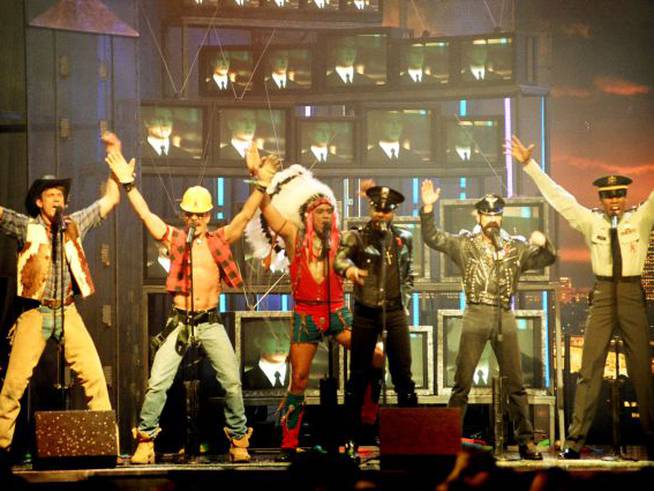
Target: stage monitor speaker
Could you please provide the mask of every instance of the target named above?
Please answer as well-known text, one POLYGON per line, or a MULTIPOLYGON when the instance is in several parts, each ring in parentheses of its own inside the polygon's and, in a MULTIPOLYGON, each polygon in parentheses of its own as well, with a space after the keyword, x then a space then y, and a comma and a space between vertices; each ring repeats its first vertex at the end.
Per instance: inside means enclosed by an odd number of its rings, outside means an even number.
POLYGON ((38 469, 104 468, 116 466, 118 454, 118 430, 114 411, 68 410, 70 411, 44 411, 35 413, 36 452, 33 466, 38 469))
POLYGON ((382 472, 387 472, 391 475, 401 476, 402 486, 409 488, 433 489, 447 477, 454 465, 457 453, 461 450, 461 418, 459 409, 425 407, 421 408, 380 408, 380 465, 382 472))
POLYGON ((432 456, 452 456, 457 454, 461 447, 461 433, 460 410, 455 408, 428 408, 380 408, 380 453, 382 457, 387 456, 417 455, 432 456))

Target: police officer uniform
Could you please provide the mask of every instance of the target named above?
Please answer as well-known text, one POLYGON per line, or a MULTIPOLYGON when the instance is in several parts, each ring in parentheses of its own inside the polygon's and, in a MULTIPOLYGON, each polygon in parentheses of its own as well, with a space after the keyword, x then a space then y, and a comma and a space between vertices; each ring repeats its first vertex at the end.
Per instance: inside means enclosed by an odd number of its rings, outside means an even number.
MULTIPOLYGON (((605 363, 614 329, 619 329, 624 342, 628 372, 635 388, 640 410, 640 418, 651 459, 654 452, 654 402, 650 362, 648 328, 644 293, 641 284, 641 276, 647 252, 650 232, 654 223, 654 191, 642 205, 626 210, 621 216, 609 217, 602 209, 589 209, 579 204, 573 196, 554 182, 533 159, 525 166, 525 170, 551 205, 577 230, 581 232, 591 252, 592 269, 597 279, 589 297, 590 307, 585 329, 582 362, 576 390, 573 416, 562 456, 567 459, 578 459, 597 408, 605 363)), ((598 179, 592 183, 599 188, 600 199, 614 196, 626 196, 627 187, 632 181, 628 177, 613 175, 598 179)))
MULTIPOLYGON (((390 371, 400 406, 418 406, 411 373, 411 351, 407 316, 408 302, 413 285, 412 258, 412 237, 409 232, 389 224, 387 230, 371 219, 364 227, 347 231, 341 241, 334 263, 335 272, 345 277, 348 269, 355 266, 368 272, 363 285, 355 284, 353 291, 354 301, 351 349, 351 368, 346 397, 346 401, 350 415, 351 436, 356 440, 360 437, 360 417, 365 391, 372 374, 371 362, 378 337, 385 327, 387 333, 386 350, 388 354, 390 371)), ((370 206, 376 211, 391 212, 405 199, 402 194, 386 186, 375 186, 366 191, 370 206)))

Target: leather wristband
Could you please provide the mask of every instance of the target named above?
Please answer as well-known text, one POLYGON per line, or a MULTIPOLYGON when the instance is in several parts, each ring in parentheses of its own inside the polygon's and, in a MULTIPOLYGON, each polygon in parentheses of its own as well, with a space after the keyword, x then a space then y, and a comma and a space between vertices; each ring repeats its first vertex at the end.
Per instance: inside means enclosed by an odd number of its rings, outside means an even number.
POLYGON ((129 193, 134 187, 135 189, 135 184, 132 180, 132 182, 124 183, 122 183, 122 185, 126 193, 129 193))

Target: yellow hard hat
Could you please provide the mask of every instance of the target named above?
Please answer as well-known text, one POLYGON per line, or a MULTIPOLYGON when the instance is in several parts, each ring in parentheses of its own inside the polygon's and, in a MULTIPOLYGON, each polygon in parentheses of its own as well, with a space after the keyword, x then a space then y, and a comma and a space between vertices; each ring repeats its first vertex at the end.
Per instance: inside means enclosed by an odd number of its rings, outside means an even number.
POLYGON ((180 206, 182 210, 191 213, 207 213, 213 208, 212 197, 209 191, 205 188, 201 186, 194 186, 187 189, 184 194, 180 206))

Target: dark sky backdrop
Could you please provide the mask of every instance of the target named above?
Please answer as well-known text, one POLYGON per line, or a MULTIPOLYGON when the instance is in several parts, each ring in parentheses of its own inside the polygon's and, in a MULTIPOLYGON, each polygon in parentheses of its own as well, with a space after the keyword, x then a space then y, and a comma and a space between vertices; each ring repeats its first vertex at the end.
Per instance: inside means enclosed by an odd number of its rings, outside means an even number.
MULTIPOLYGON (((644 200, 654 188, 654 81, 654 3, 650 0, 553 0, 548 11, 553 41, 553 74, 551 125, 551 166, 553 178, 575 195, 579 202, 587 206, 596 206, 598 202, 596 189, 590 184, 595 177, 612 173, 622 173, 635 179, 628 196, 631 204, 644 200)), ((592 278, 588 251, 579 234, 562 221, 560 228, 560 274, 572 277, 574 286, 590 286, 592 278)))

